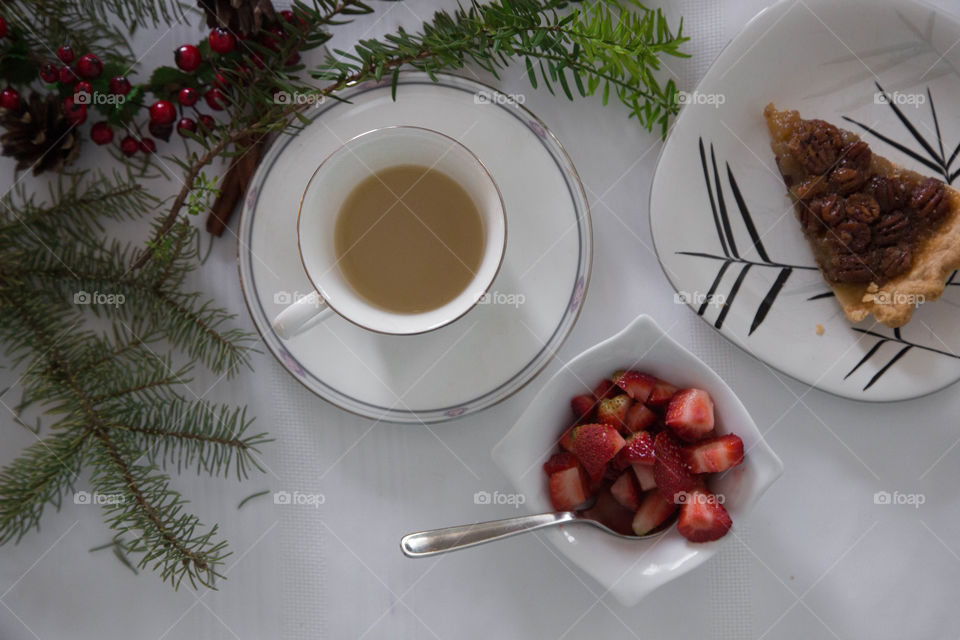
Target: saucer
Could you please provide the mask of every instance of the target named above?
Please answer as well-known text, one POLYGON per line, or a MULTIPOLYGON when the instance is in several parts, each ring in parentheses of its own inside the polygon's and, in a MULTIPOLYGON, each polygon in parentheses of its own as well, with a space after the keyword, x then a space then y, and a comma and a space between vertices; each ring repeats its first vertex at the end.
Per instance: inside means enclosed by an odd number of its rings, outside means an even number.
POLYGON ((455 76, 436 74, 436 83, 423 73, 401 73, 394 102, 390 82, 358 84, 338 95, 349 102, 327 100, 305 114, 312 121, 295 135, 280 137, 267 152, 250 185, 240 221, 238 262, 242 288, 250 314, 268 349, 299 382, 321 397, 350 412, 378 420, 411 423, 438 422, 480 411, 512 395, 541 371, 575 325, 588 284, 592 260, 592 233, 587 199, 574 166, 558 141, 531 112, 489 86, 455 76), (426 334, 399 336, 371 333, 336 315, 288 340, 282 340, 272 331, 271 322, 287 304, 313 290, 299 260, 296 225, 299 201, 308 179, 320 161, 345 141, 368 130, 391 125, 419 125, 447 134, 467 146, 485 165, 503 194, 509 238, 501 270, 481 302, 456 322, 426 334))

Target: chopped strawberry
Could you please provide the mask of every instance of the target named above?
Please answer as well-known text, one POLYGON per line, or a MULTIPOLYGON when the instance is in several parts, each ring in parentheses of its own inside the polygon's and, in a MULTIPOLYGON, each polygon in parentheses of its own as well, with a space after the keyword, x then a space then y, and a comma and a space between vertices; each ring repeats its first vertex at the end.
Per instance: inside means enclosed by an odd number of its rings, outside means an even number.
POLYGON ((577 467, 572 467, 565 470, 556 472, 549 476, 549 492, 554 509, 558 511, 568 511, 573 510, 587 500, 588 496, 581 470, 577 467))
POLYGON ((635 515, 632 525, 633 530, 636 535, 645 535, 659 527, 669 519, 677 509, 677 505, 667 500, 658 491, 652 491, 645 494, 635 515))
POLYGON ((743 443, 740 437, 734 434, 729 434, 701 441, 693 445, 689 445, 683 448, 684 458, 688 466, 693 473, 710 473, 724 471, 742 463, 744 456, 744 450, 743 443))
POLYGON ((653 465, 655 458, 653 443, 653 438, 647 431, 641 431, 630 435, 626 438, 624 447, 617 453, 617 460, 625 465, 636 463, 648 465, 653 465))
POLYGON ((615 384, 622 389, 634 400, 638 402, 646 402, 655 386, 657 379, 652 376, 632 370, 630 371, 625 371, 614 379, 615 384))
POLYGON ((632 522, 634 518, 634 510, 625 508, 611 496, 610 492, 605 489, 597 492, 595 504, 583 512, 586 517, 597 520, 616 532, 626 535, 633 535, 632 522))
POLYGON ((648 428, 656 421, 657 415, 641 402, 635 402, 628 410, 624 419, 624 424, 627 430, 631 432, 637 432, 648 428))
POLYGON ((632 469, 636 477, 641 490, 642 491, 647 491, 656 487, 656 480, 654 475, 653 466, 637 464, 632 465, 632 469))
POLYGON ((611 425, 619 429, 626 427, 624 422, 632 401, 626 394, 621 394, 613 398, 607 398, 600 401, 597 410, 597 421, 603 423, 611 425))
POLYGON ((625 445, 625 441, 614 427, 604 424, 588 424, 575 427, 572 435, 573 439, 571 451, 583 465, 591 480, 596 481, 602 478, 607 463, 614 458, 621 448, 625 445))
POLYGON ((620 389, 616 387, 612 381, 607 379, 602 379, 593 390, 593 395, 597 401, 607 398, 613 397, 620 393, 620 389))
POLYGON ((640 493, 634 475, 631 471, 626 471, 619 476, 610 488, 610 493, 621 505, 634 511, 639 508, 640 502, 640 493))
POLYGON ((691 388, 678 391, 669 402, 665 418, 665 424, 681 439, 688 442, 694 442, 703 438, 714 429, 714 405, 710 396, 705 390, 691 388))
POLYGON ((543 466, 544 470, 548 475, 574 467, 580 466, 574 454, 564 451, 552 455, 543 466))
POLYGON ((571 405, 574 415, 577 420, 588 420, 592 419, 593 412, 597 403, 593 395, 586 394, 576 396, 571 399, 571 405))
POLYGON ((654 447, 656 459, 653 468, 654 476, 657 487, 665 499, 676 501, 677 494, 686 493, 702 485, 702 481, 692 474, 684 461, 680 444, 668 431, 664 431, 655 436, 654 447))
POLYGON ((686 500, 681 508, 678 524, 678 530, 684 537, 693 542, 706 542, 716 540, 724 536, 731 527, 732 523, 730 516, 724 507, 713 494, 705 490, 695 490, 686 496, 686 500))
POLYGON ((653 388, 648 399, 645 401, 648 406, 653 407, 665 407, 670 401, 673 396, 679 389, 675 386, 658 378, 653 388))

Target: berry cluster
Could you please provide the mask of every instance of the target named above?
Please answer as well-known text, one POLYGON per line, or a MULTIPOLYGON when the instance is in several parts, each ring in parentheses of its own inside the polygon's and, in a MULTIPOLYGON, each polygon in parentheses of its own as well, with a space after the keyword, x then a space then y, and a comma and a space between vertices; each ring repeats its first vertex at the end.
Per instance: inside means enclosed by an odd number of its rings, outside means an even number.
MULTIPOLYGON (((95 122, 90 128, 89 137, 97 145, 112 144, 115 138, 114 127, 124 127, 131 133, 119 140, 118 147, 122 155, 131 156, 139 152, 153 154, 157 147, 155 139, 168 140, 175 129, 182 138, 209 134, 217 126, 213 115, 201 112, 198 105, 203 104, 211 111, 222 111, 228 103, 229 78, 241 81, 251 73, 244 56, 237 51, 241 38, 221 27, 211 29, 205 43, 180 45, 173 53, 176 68, 162 68, 176 74, 175 81, 151 79, 147 84, 135 85, 124 75, 110 75, 110 71, 122 68, 117 65, 107 65, 93 52, 78 56, 68 43, 56 49, 56 60, 40 60, 37 71, 40 79, 61 95, 64 116, 74 127, 86 123, 90 105, 107 114, 107 119, 95 122), (134 120, 138 108, 148 112, 147 128, 150 136, 140 135, 140 127, 134 120), (142 101, 149 93, 157 99, 151 103, 142 101), (94 95, 97 89, 106 96, 94 95)), ((257 38, 257 43, 273 52, 278 52, 288 33, 277 23, 263 30, 257 38)), ((17 89, 8 86, 0 91, 0 109, 17 112, 24 109, 25 103, 17 89)), ((279 14, 287 24, 294 24, 298 17, 287 9, 279 14)), ((0 40, 8 36, 8 24, 0 15, 0 40)), ((285 61, 289 67, 300 60, 295 50, 285 61)), ((266 64, 256 55, 251 55, 254 65, 262 69, 266 64)))

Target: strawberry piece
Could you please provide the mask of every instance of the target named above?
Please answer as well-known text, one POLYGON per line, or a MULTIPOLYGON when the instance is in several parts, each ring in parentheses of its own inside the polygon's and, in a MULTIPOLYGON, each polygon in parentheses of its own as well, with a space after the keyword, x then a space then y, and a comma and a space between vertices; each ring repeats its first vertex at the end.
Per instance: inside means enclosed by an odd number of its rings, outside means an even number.
POLYGON ((684 537, 693 542, 706 542, 716 540, 724 536, 732 525, 732 521, 724 506, 717 501, 716 496, 705 490, 696 490, 687 495, 686 500, 682 506, 678 522, 678 530, 684 537))
POLYGON ((620 475, 610 487, 610 493, 618 503, 629 509, 634 511, 638 509, 640 505, 640 493, 634 475, 631 471, 626 471, 620 475))
POLYGON ((629 464, 637 463, 647 465, 653 465, 655 460, 655 456, 653 444, 653 438, 647 431, 641 431, 630 435, 626 438, 624 447, 617 453, 617 460, 622 463, 624 467, 629 464))
POLYGON ((632 469, 637 479, 641 491, 647 491, 656 487, 656 480, 654 475, 653 466, 638 464, 632 465, 632 469))
POLYGON ((742 463, 744 458, 744 447, 741 438, 733 433, 705 440, 683 448, 684 458, 688 466, 693 473, 711 473, 724 471, 742 463))
POLYGON ((583 465, 591 480, 595 482, 602 478, 608 462, 614 458, 621 448, 625 445, 625 441, 614 427, 604 424, 588 424, 575 427, 572 435, 573 441, 571 451, 583 465))
POLYGON ((663 407, 667 406, 673 396, 679 389, 675 386, 658 378, 649 397, 645 402, 649 407, 663 407))
POLYGON ((638 402, 646 402, 650 396, 658 380, 652 376, 640 372, 632 371, 625 371, 614 379, 615 384, 622 389, 634 400, 638 402))
POLYGON ((601 400, 597 409, 597 421, 601 423, 612 425, 618 429, 625 428, 625 418, 632 402, 630 398, 625 394, 621 394, 613 398, 608 398, 601 400))
POLYGON ((666 412, 665 423, 678 437, 687 442, 694 442, 703 438, 714 429, 714 405, 710 396, 705 390, 691 388, 678 391, 670 401, 666 412))
POLYGON ((658 491, 652 491, 645 494, 635 515, 632 524, 633 532, 637 535, 645 535, 663 525, 676 511, 677 505, 667 500, 658 491))
POLYGON ((602 379, 593 390, 593 395, 597 401, 607 398, 611 398, 620 394, 620 390, 610 379, 602 379))
POLYGON ((543 466, 544 470, 548 475, 571 468, 579 466, 579 462, 573 454, 563 451, 552 455, 543 466))
POLYGON ((552 504, 556 511, 567 511, 574 510, 586 501, 588 496, 581 470, 577 467, 572 467, 565 470, 556 472, 549 476, 549 492, 552 504))
POLYGON ((594 396, 589 394, 583 394, 571 398, 571 405, 574 415, 577 420, 591 420, 596 403, 594 396))
POLYGON ((595 504, 583 512, 585 516, 598 521, 614 531, 626 535, 633 535, 632 522, 634 518, 634 510, 625 508, 606 490, 602 490, 597 494, 595 504))
POLYGON ((683 459, 681 445, 668 431, 664 431, 655 436, 654 447, 656 459, 653 468, 654 476, 657 487, 665 499, 676 502, 677 494, 687 493, 701 486, 702 481, 692 474, 683 459))
POLYGON ((627 430, 631 432, 636 432, 647 429, 656 421, 657 415, 641 402, 635 402, 628 410, 624 419, 624 424, 627 430))

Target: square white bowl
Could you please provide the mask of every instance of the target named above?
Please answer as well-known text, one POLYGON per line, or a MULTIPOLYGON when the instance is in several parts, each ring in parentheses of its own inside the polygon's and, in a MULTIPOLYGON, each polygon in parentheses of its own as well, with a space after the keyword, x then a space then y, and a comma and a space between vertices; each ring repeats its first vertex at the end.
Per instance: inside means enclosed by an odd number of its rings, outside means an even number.
MULTIPOLYGON (((575 395, 590 392, 594 385, 617 369, 630 368, 644 371, 682 387, 705 388, 714 399, 718 433, 735 433, 743 439, 746 454, 744 464, 711 479, 710 487, 722 497, 735 525, 747 514, 755 502, 783 472, 782 462, 765 442, 752 418, 727 384, 702 361, 667 335, 648 315, 641 315, 618 333, 573 358, 547 382, 505 437, 493 449, 492 456, 518 492, 526 496, 525 506, 533 513, 553 511, 542 465, 556 449, 555 444, 564 429, 573 423, 568 400, 575 395)), ((604 586, 624 606, 634 606, 654 589, 698 566, 715 554, 725 539, 708 543, 692 543, 681 536, 674 524, 655 538, 640 540, 622 539, 585 524, 566 524, 543 532, 565 556, 604 586)))

